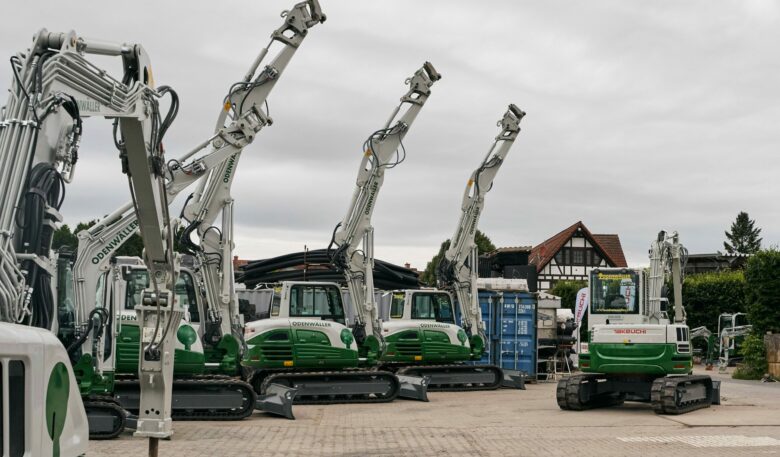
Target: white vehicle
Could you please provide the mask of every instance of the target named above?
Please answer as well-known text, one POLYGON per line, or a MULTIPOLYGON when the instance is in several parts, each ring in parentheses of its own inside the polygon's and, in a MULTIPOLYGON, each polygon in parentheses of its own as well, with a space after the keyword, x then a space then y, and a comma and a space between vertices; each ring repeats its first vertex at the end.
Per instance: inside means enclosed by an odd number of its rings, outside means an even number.
MULTIPOLYGON (((371 219, 386 171, 401 163, 404 157, 402 141, 430 94, 430 87, 441 77, 428 61, 407 81, 409 89, 384 126, 370 135, 363 145, 355 190, 346 214, 333 232, 331 260, 344 275, 349 289, 355 319, 347 328, 340 286, 335 283, 282 282, 279 303, 272 305, 269 319, 250 322, 245 326, 247 350, 243 365, 254 371, 253 384, 258 393, 265 394, 271 382, 297 388, 296 403, 388 402, 397 397, 401 390, 400 381, 393 373, 372 369, 385 349, 378 309, 375 301, 373 281, 373 229, 371 219)), ((422 379, 410 380, 411 391, 420 391, 422 379)))
MULTIPOLYGON (((177 98, 174 91, 166 86, 154 87, 149 57, 140 44, 108 42, 84 38, 74 32, 52 33, 44 29, 34 36, 31 47, 11 58, 13 81, 8 100, 0 115, 0 191, 3 203, 0 210, 0 320, 11 323, 19 341, 40 339, 39 352, 28 352, 22 361, 26 372, 41 374, 23 391, 25 406, 39 418, 52 394, 51 385, 71 403, 71 386, 78 386, 72 370, 61 365, 70 359, 61 344, 54 344, 54 335, 74 336, 63 324, 74 324, 71 310, 57 308, 56 257, 50 250, 53 231, 62 220, 59 210, 66 186, 74 177, 84 117, 102 117, 114 119, 115 142, 120 152, 122 169, 128 176, 135 211, 144 240, 146 255, 153 274, 152 286, 144 292, 144 303, 136 309, 143 331, 151 337, 145 340, 139 369, 143 376, 141 403, 144 411, 138 422, 138 434, 154 439, 170 435, 170 397, 165 394, 171 377, 167 359, 174 334, 167 331, 169 324, 180 319, 180 310, 171 299, 171 289, 176 276, 176 260, 166 241, 171 237, 163 188, 164 178, 162 139, 175 117, 177 98), (91 63, 86 57, 95 54, 122 58, 124 73, 120 80, 91 63), (164 117, 160 110, 160 99, 167 95, 171 97, 170 111, 164 117), (53 335, 44 341, 39 330, 29 327, 37 327, 53 335)), ((101 404, 88 402, 84 407, 66 407, 66 403, 49 406, 55 410, 47 419, 50 440, 36 439, 43 429, 38 420, 28 422, 32 427, 24 443, 26 455, 43 455, 48 447, 66 456, 83 454, 88 432, 84 409, 108 410, 101 404)), ((7 360, 20 354, 8 354, 13 346, 3 344, 0 348, 0 358, 7 360)))
MULTIPOLYGON (((190 317, 189 322, 180 321, 176 328, 174 378, 172 382, 173 419, 241 420, 249 416, 258 405, 250 385, 240 380, 243 330, 233 287, 233 201, 230 192, 242 153, 272 121, 266 110, 269 96, 312 27, 325 20, 317 0, 307 0, 285 12, 283 25, 272 33, 270 43, 262 49, 241 81, 232 84, 221 105, 213 135, 176 160, 167 162, 165 194, 168 205, 190 185, 197 183, 197 189, 189 196, 182 212, 182 219, 187 222, 180 242, 196 259, 192 270, 185 269, 176 282, 176 301, 190 317), (273 45, 282 46, 272 59, 266 59, 273 45), (222 221, 219 227, 213 225, 218 218, 222 221), (198 241, 191 240, 192 234, 198 234, 198 241)), ((140 227, 131 203, 127 203, 90 228, 79 232, 78 256, 73 267, 75 282, 76 322, 85 322, 95 309, 107 309, 111 318, 96 320, 95 329, 86 332, 78 357, 86 375, 79 380, 83 390, 112 398, 117 407, 135 414, 139 411, 138 379, 115 380, 115 376, 131 376, 137 371, 139 336, 138 322, 131 318, 132 309, 141 302, 140 291, 150 278, 142 259, 115 259, 116 250, 140 227), (118 291, 134 287, 135 294, 124 295, 118 291)), ((122 415, 109 416, 91 417, 91 437, 115 437, 125 426, 122 415)))
MULTIPOLYGON (((437 283, 444 290, 430 289, 400 291, 393 294, 389 321, 383 324, 383 333, 389 347, 382 359, 388 368, 396 370, 398 374, 430 377, 429 390, 482 390, 499 388, 504 381, 504 373, 500 367, 492 365, 476 365, 462 363, 481 359, 487 342, 481 310, 478 302, 477 275, 478 254, 474 239, 479 219, 483 209, 485 196, 492 187, 494 179, 520 132, 519 123, 526 114, 514 104, 510 104, 502 119, 497 122, 501 130, 479 167, 471 174, 463 195, 460 217, 449 247, 437 267, 437 283), (452 293, 457 296, 462 328, 456 321, 452 293)), ((518 382, 516 376, 510 379, 512 385, 518 382)))

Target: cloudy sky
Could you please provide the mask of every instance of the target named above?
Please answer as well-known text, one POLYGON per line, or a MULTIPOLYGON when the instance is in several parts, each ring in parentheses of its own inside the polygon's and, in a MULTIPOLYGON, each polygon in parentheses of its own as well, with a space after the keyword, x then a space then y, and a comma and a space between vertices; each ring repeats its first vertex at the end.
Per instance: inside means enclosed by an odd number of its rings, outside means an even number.
MULTIPOLYGON (((396 263, 410 262, 421 269, 455 228, 464 184, 498 132, 495 123, 510 102, 527 111, 522 130, 488 197, 480 227, 499 246, 534 245, 580 219, 595 233, 619 233, 630 264, 645 264, 648 244, 660 228, 678 230, 692 253, 722 250, 723 233, 741 210, 747 211, 763 230, 764 244, 780 243, 780 102, 780 4, 771 0, 710 1, 616 1, 321 0, 328 20, 310 33, 269 99, 274 125, 264 130, 244 153, 235 183, 237 254, 252 260, 325 245, 349 202, 365 136, 381 126, 406 89, 402 82, 427 59, 444 75, 406 138, 407 161, 387 174, 374 218, 377 256, 396 263)), ((293 0, 195 2, 13 1, 4 3, 5 24, 0 30, 0 53, 7 58, 28 45, 31 36, 43 26, 53 31, 75 30, 85 37, 142 43, 152 58, 157 83, 174 86, 182 100, 180 114, 166 138, 168 157, 176 157, 209 136, 228 85, 241 78, 293 0)), ((70 186, 63 213, 70 224, 108 213, 129 199, 107 121, 95 119, 88 121, 75 183, 70 186)), ((0 71, 0 87, 9 87, 11 71, 0 71)), ((110 69, 118 68, 118 62, 102 61, 110 69)))

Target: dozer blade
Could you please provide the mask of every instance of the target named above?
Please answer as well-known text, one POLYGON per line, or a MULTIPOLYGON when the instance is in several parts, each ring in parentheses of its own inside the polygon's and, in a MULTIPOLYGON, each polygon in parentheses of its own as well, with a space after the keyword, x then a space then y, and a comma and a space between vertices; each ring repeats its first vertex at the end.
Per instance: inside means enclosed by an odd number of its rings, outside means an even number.
POLYGON ((265 394, 258 394, 255 409, 264 412, 285 417, 294 421, 295 418, 292 410, 293 402, 297 393, 297 389, 288 387, 278 384, 269 384, 265 390, 265 394))
POLYGON ((429 400, 427 396, 428 385, 430 381, 430 377, 426 376, 421 377, 405 375, 398 375, 397 377, 400 383, 400 387, 399 398, 428 402, 429 400))
POLYGON ((526 374, 523 372, 515 370, 509 370, 503 369, 503 379, 501 385, 502 388, 511 388, 515 389, 526 390, 525 384, 526 374))

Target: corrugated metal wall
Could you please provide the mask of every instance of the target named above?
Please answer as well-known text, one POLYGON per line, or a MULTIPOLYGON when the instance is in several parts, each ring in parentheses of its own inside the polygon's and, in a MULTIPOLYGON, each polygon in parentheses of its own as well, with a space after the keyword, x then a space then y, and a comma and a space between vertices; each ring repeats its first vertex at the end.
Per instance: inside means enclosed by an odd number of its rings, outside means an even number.
POLYGON ((537 303, 535 295, 529 292, 489 291, 479 291, 479 300, 486 329, 488 340, 486 351, 481 362, 497 365, 504 369, 523 371, 533 378, 536 374, 536 348, 537 344, 536 331, 536 307, 537 303))

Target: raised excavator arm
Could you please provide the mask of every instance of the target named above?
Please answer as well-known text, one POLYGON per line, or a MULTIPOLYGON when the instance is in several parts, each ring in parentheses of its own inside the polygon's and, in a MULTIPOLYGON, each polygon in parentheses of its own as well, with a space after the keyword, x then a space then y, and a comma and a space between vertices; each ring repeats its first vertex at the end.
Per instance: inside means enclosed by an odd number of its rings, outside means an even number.
POLYGON ((213 144, 214 149, 226 151, 227 159, 218 166, 208 170, 206 178, 200 182, 194 193, 189 196, 180 216, 187 224, 180 238, 181 245, 198 258, 202 269, 207 301, 220 324, 220 335, 234 334, 239 340, 243 337, 243 326, 240 317, 234 285, 232 254, 234 248, 233 227, 233 199, 230 193, 235 174, 243 149, 254 140, 256 134, 272 121, 267 110, 267 98, 308 33, 308 29, 326 20, 317 0, 310 0, 296 4, 291 10, 282 13, 286 23, 272 33, 271 41, 254 62, 242 81, 234 84, 225 99, 225 108, 217 120, 216 130, 221 135, 213 144), (284 46, 273 59, 261 71, 257 71, 274 41, 284 46), (220 214, 221 220, 219 228, 214 224, 220 214), (197 233, 198 241, 192 240, 192 233, 197 233))
MULTIPOLYGON (((261 109, 288 63, 307 34, 309 27, 325 20, 317 0, 310 0, 295 5, 292 10, 283 12, 285 23, 273 33, 269 45, 263 48, 242 80, 232 85, 219 116, 215 132, 212 136, 178 159, 169 161, 169 171, 166 189, 168 202, 172 203, 179 193, 196 181, 200 181, 201 185, 185 207, 182 215, 192 217, 202 215, 205 219, 192 221, 184 232, 184 245, 199 257, 205 273, 203 276, 209 314, 220 325, 221 335, 232 334, 242 339, 243 331, 238 323, 238 312, 233 285, 232 250, 232 200, 230 196, 230 186, 242 151, 252 142, 263 127, 271 124, 271 119, 261 109), (256 74, 274 41, 284 45, 273 61, 256 74), (213 230, 211 225, 222 209, 223 222, 221 231, 213 230), (202 246, 191 240, 189 235, 194 231, 198 232, 202 246), (198 155, 210 147, 208 154, 198 155)), ((138 229, 138 221, 132 203, 128 202, 92 227, 78 233, 79 241, 77 258, 74 264, 75 296, 77 322, 86 322, 88 316, 96 306, 96 290, 100 274, 108 270, 113 253, 138 229)), ((101 332, 92 332, 84 342, 84 348, 102 350, 104 344, 94 344, 93 337, 101 332)), ((93 362, 103 366, 103 354, 94 354, 93 362)))
POLYGON ((669 301, 665 296, 665 283, 667 275, 671 274, 674 302, 674 323, 685 323, 686 315, 682 300, 683 265, 688 257, 687 249, 679 241, 679 236, 677 232, 670 234, 662 230, 655 241, 651 244, 650 253, 650 263, 648 279, 648 303, 649 309, 647 315, 658 322, 662 319, 667 319, 665 308, 661 303, 669 301))
POLYGON ((514 104, 510 104, 502 119, 497 122, 501 130, 478 168, 471 174, 463 195, 460 217, 448 249, 437 266, 437 280, 439 287, 455 293, 461 312, 463 328, 470 337, 472 347, 483 348, 486 341, 485 330, 478 301, 477 284, 477 271, 478 255, 475 237, 479 219, 483 209, 485 196, 492 187, 493 181, 499 169, 510 150, 520 130, 519 124, 525 113, 514 104), (478 336, 482 342, 474 340, 478 336))
POLYGON ((355 313, 355 321, 352 332, 360 348, 368 348, 371 357, 376 357, 383 349, 382 327, 374 295, 373 271, 374 261, 373 252, 374 246, 371 219, 377 198, 383 183, 385 170, 395 167, 405 159, 402 141, 430 94, 430 87, 442 77, 431 63, 427 62, 411 77, 406 80, 410 90, 401 98, 401 103, 393 111, 384 127, 371 134, 363 145, 363 155, 358 172, 356 187, 346 214, 334 231, 329 250, 332 262, 345 276, 355 313), (369 334, 365 328, 371 326, 369 334))
POLYGON ((144 241, 146 260, 150 270, 151 287, 143 293, 143 303, 136 308, 144 330, 139 369, 142 380, 142 415, 138 423, 138 435, 156 437, 170 436, 170 386, 174 332, 169 331, 172 323, 180 319, 183 310, 172 301, 172 290, 177 271, 177 261, 172 250, 172 234, 167 213, 168 206, 164 189, 166 168, 161 140, 175 117, 178 104, 175 92, 166 86, 155 88, 148 56, 139 44, 113 43, 83 38, 74 33, 50 33, 44 29, 35 36, 30 51, 11 58, 16 85, 11 89, 9 100, 3 112, 0 136, 0 158, 4 172, 0 178, 0 192, 5 198, 0 218, 3 269, 0 304, 4 316, 13 321, 57 331, 58 326, 51 286, 53 272, 50 250, 54 227, 63 219, 58 211, 63 199, 64 184, 73 178, 82 128, 82 118, 97 116, 115 119, 114 134, 124 172, 128 177, 134 207, 144 241), (125 76, 119 81, 86 59, 89 54, 122 57, 125 76), (171 96, 170 110, 163 118, 158 100, 167 94, 171 96))

